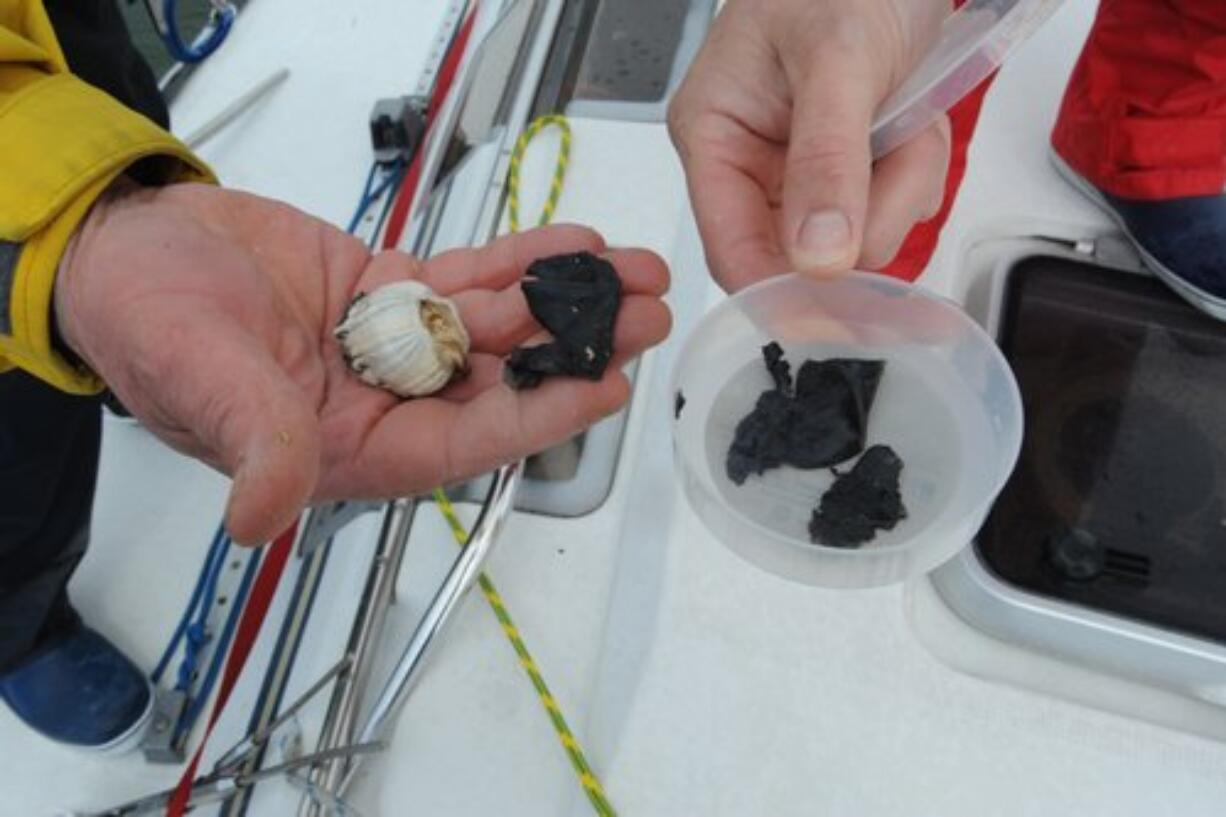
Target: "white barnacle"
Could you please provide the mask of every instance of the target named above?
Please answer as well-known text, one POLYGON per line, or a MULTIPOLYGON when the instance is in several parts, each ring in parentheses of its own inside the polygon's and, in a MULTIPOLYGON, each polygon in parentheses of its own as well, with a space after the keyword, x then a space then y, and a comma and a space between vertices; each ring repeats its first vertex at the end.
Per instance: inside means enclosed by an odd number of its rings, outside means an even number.
POLYGON ((380 287, 369 293, 359 293, 351 302, 334 333, 340 344, 343 356, 350 367, 365 382, 407 398, 424 396, 439 391, 457 375, 465 371, 470 341, 454 304, 448 299, 438 296, 426 285, 417 281, 402 281, 380 287))

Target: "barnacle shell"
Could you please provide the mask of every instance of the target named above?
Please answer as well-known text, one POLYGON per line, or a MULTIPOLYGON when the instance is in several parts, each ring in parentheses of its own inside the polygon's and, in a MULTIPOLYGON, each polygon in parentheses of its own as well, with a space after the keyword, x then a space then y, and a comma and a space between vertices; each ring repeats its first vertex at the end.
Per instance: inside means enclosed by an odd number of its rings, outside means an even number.
POLYGON ((442 389, 454 376, 465 371, 470 341, 453 302, 437 295, 426 285, 417 281, 403 281, 380 287, 371 292, 355 296, 334 333, 340 344, 345 360, 364 382, 390 391, 402 397, 426 396, 442 389))

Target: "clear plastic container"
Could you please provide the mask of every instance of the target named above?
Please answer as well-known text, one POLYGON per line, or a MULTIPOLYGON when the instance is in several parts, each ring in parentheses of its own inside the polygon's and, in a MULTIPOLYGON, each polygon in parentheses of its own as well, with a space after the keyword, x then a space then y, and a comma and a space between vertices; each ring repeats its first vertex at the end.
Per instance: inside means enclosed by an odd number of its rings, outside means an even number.
POLYGON ((1031 35, 1061 4, 1064 0, 970 0, 944 21, 939 40, 899 87, 880 105, 873 124, 871 136, 873 156, 879 157, 889 153, 929 126, 1000 66, 1011 52, 1031 35))
POLYGON ((992 339, 956 305, 921 288, 875 274, 857 273, 822 281, 796 275, 772 278, 742 291, 710 310, 683 345, 671 381, 680 408, 673 420, 675 462, 693 510, 720 541, 749 562, 789 580, 831 587, 870 587, 894 583, 934 568, 972 540, 1015 464, 1022 440, 1022 405, 1012 372, 992 339), (759 395, 773 384, 762 360, 762 346, 778 341, 796 373, 803 360, 845 357, 884 360, 886 364, 869 418, 866 445, 889 444, 904 461, 900 485, 908 517, 858 549, 840 549, 811 543, 807 525, 822 495, 835 479, 830 469, 803 470, 784 465, 735 485, 726 474, 726 458, 738 422, 752 409, 759 395))

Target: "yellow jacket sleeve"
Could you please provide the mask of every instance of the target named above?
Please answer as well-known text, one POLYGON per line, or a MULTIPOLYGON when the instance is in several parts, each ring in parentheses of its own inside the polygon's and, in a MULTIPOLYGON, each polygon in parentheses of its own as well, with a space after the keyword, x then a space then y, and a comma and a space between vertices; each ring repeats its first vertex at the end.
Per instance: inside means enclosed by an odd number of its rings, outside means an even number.
POLYGON ((215 181, 209 169, 175 138, 148 119, 70 74, 41 0, 0 0, 0 371, 17 366, 64 391, 81 394, 97 392, 103 385, 95 375, 66 359, 52 344, 52 296, 56 271, 67 242, 96 199, 116 177, 137 162, 156 165, 158 177, 165 181, 215 181))

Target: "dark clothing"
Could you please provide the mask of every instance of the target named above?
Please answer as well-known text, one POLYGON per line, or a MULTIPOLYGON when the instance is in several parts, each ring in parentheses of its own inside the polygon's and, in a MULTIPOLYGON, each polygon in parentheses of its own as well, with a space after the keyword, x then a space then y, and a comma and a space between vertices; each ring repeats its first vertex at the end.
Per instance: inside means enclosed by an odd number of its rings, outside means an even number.
MULTIPOLYGON (((69 578, 85 552, 96 479, 101 431, 100 398, 67 395, 18 370, 0 374, 0 673, 17 664, 77 622, 69 604, 66 589, 69 578)), ((169 118, 153 76, 131 42, 115 0, 46 0, 45 6, 69 66, 76 75, 165 127, 169 118)))
POLYGON ((132 43, 115 0, 45 0, 44 4, 70 69, 77 77, 107 93, 128 107, 145 115, 163 127, 168 127, 168 114, 153 74, 132 43))
POLYGON ((98 398, 65 395, 18 369, 0 376, 0 673, 31 653, 40 643, 48 641, 76 621, 67 601, 66 584, 85 551, 97 469, 101 424, 98 398))

